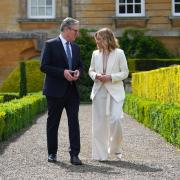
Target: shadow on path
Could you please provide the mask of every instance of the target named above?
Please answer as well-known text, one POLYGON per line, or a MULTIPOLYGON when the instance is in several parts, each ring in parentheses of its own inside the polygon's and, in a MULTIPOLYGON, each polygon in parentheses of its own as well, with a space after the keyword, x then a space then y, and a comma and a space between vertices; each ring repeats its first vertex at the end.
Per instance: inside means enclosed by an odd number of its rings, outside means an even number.
POLYGON ((102 164, 96 166, 91 164, 84 164, 81 166, 76 166, 66 163, 58 161, 58 162, 53 165, 55 165, 59 166, 64 169, 67 169, 67 171, 74 172, 85 173, 89 172, 93 172, 105 174, 117 174, 121 173, 120 169, 122 168, 139 171, 140 172, 156 172, 163 171, 163 170, 159 168, 155 168, 151 167, 141 164, 137 164, 129 162, 123 161, 105 161, 100 163, 102 164), (109 165, 111 166, 106 166, 109 165), (118 167, 118 172, 117 170, 118 167), (115 167, 117 168, 114 168, 115 167))
POLYGON ((115 166, 121 168, 129 169, 133 169, 137 171, 144 172, 156 172, 163 171, 163 169, 150 167, 146 165, 141 164, 137 164, 125 161, 105 161, 101 163, 107 164, 113 166, 115 166))
POLYGON ((77 166, 62 162, 60 162, 58 161, 55 165, 59 166, 64 169, 65 169, 70 172, 82 173, 93 172, 107 174, 118 174, 121 172, 115 172, 113 167, 108 167, 100 165, 98 166, 88 164, 84 164, 80 166, 77 166))

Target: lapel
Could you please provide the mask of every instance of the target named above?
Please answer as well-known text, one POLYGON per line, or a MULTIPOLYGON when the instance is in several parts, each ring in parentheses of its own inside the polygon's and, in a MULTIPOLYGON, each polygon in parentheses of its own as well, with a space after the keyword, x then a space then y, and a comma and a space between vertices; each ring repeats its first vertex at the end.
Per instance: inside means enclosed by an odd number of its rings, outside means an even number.
MULTIPOLYGON (((60 55, 63 55, 64 58, 63 59, 67 66, 69 66, 68 63, 68 61, 65 50, 64 51, 64 47, 60 38, 58 37, 57 36, 57 41, 59 46, 61 50, 62 51, 58 51, 62 54, 60 55)), ((59 48, 58 47, 58 49, 59 49, 59 48)))
POLYGON ((106 74, 110 74, 112 71, 113 66, 116 60, 116 55, 115 57, 116 51, 117 50, 112 50, 114 51, 111 51, 108 58, 107 65, 106 74))
POLYGON ((76 53, 75 46, 72 44, 74 43, 71 43, 72 55, 72 70, 75 66, 75 51, 76 53))
POLYGON ((97 63, 98 61, 98 66, 96 67, 99 67, 99 73, 103 73, 103 57, 102 52, 99 51, 98 59, 97 63))

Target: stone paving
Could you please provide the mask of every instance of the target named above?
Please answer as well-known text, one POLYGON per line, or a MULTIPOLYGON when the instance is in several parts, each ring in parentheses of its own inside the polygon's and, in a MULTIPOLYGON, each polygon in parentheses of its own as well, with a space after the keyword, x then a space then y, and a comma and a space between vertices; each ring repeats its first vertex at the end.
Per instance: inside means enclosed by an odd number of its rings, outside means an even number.
POLYGON ((34 124, 15 135, 7 141, 0 143, 0 180, 78 180, 180 180, 180 153, 178 149, 167 142, 158 134, 152 131, 140 124, 129 116, 125 114, 125 118, 123 121, 123 126, 124 140, 122 148, 123 156, 121 160, 116 159, 116 157, 110 157, 109 161, 101 162, 91 160, 91 105, 81 105, 79 114, 81 133, 81 150, 80 157, 84 164, 81 166, 74 166, 69 163, 68 144, 68 131, 66 115, 63 111, 63 114, 59 130, 59 139, 58 162, 55 164, 47 162, 46 139, 45 127, 46 123, 47 113, 43 114, 36 119, 34 124))

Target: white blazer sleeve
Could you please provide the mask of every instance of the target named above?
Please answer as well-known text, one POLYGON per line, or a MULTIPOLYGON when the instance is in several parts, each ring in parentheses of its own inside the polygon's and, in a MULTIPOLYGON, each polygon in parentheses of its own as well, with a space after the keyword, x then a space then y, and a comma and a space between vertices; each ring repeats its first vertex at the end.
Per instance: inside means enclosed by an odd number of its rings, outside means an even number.
POLYGON ((89 69, 89 75, 94 82, 96 79, 97 72, 96 74, 95 69, 95 52, 93 52, 91 60, 91 63, 89 69))
POLYGON ((112 81, 112 83, 115 83, 123 80, 127 78, 129 73, 127 62, 125 55, 123 50, 119 49, 118 50, 116 53, 116 58, 117 58, 120 71, 116 73, 112 73, 111 75, 112 81))

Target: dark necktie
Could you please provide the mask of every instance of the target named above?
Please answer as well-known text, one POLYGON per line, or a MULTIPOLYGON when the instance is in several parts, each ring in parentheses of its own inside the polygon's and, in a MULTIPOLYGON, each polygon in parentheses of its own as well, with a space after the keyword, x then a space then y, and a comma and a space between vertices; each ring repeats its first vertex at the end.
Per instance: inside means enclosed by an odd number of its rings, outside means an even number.
POLYGON ((72 71, 72 59, 69 45, 71 44, 67 41, 66 44, 66 49, 67 57, 70 71, 71 69, 72 71))

